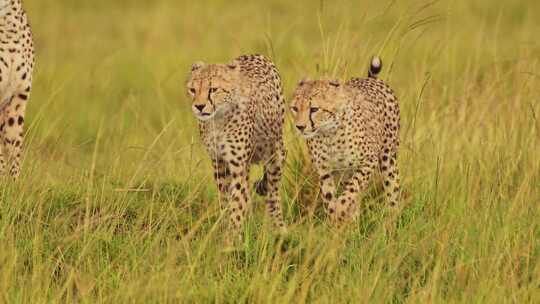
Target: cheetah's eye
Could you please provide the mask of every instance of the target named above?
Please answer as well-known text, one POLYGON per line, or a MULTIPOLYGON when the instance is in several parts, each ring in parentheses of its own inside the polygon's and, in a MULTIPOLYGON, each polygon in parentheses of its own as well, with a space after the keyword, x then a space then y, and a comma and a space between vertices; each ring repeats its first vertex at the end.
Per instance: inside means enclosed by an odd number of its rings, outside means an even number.
POLYGON ((319 108, 317 107, 312 107, 310 110, 311 113, 315 113, 319 111, 319 108))
POLYGON ((293 112, 298 112, 298 108, 296 106, 292 106, 291 109, 293 112))
POLYGON ((194 95, 196 94, 196 92, 195 88, 191 88, 190 87, 189 92, 194 95))
POLYGON ((217 92, 218 88, 210 88, 209 91, 210 93, 214 93, 217 92))

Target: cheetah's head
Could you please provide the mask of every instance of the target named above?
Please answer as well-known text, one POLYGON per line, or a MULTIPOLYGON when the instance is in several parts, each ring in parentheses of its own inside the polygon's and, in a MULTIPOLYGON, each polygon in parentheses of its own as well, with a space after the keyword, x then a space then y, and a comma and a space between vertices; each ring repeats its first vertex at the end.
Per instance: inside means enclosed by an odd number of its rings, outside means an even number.
POLYGON ((194 114, 199 120, 206 121, 218 116, 225 114, 234 104, 238 102, 239 91, 238 84, 241 83, 240 67, 234 62, 227 64, 207 64, 199 62, 193 64, 189 78, 187 82, 187 88, 188 94, 192 100, 192 110, 194 114))
POLYGON ((298 85, 293 95, 291 107, 294 123, 299 132, 306 138, 311 138, 319 134, 325 134, 334 130, 338 123, 338 114, 345 104, 346 100, 342 85, 338 81, 330 80, 312 80, 304 79, 298 85))

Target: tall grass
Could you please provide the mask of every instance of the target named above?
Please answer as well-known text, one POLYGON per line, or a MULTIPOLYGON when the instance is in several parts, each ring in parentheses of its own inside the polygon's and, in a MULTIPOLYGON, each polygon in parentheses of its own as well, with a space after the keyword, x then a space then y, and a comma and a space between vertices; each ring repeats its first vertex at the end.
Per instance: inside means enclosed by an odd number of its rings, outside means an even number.
POLYGON ((23 175, 17 183, 4 179, 0 185, 0 303, 79 302, 274 302, 278 303, 451 302, 540 302, 540 46, 538 42, 540 3, 536 1, 380 1, 224 1, 126 1, 25 0, 25 4, 33 25, 38 55, 34 90, 29 104, 27 139, 23 175), (282 195, 292 233, 285 241, 275 238, 264 214, 260 197, 255 199, 246 230, 246 252, 228 255, 219 249, 224 233, 218 198, 211 176, 210 163, 200 142, 184 91, 185 77, 193 60, 223 62, 245 52, 271 55, 281 71, 288 96, 302 76, 345 78, 365 75, 369 56, 379 53, 386 63, 382 76, 397 92, 402 110, 400 165, 404 187, 411 195, 394 231, 388 233, 383 204, 368 198, 361 218, 352 228, 337 234, 317 209, 316 177, 312 175, 302 142, 287 125, 286 140, 289 151, 282 195))

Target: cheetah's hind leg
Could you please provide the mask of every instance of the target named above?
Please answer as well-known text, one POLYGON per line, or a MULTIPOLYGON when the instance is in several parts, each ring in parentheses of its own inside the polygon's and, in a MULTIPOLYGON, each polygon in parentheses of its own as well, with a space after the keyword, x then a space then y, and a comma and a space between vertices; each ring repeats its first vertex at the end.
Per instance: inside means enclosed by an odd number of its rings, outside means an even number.
POLYGON ((380 160, 380 168, 383 180, 383 185, 384 189, 385 197, 391 209, 395 210, 399 210, 400 206, 400 186, 399 171, 397 165, 397 152, 387 149, 382 154, 380 160))
POLYGON ((23 93, 19 94, 15 94, 9 103, 4 108, 2 111, 3 120, 0 129, 2 140, 1 144, 2 146, 2 151, 8 164, 10 163, 10 175, 15 179, 19 178, 21 165, 20 161, 23 142, 23 135, 24 119, 26 104, 28 97, 27 93, 23 93))

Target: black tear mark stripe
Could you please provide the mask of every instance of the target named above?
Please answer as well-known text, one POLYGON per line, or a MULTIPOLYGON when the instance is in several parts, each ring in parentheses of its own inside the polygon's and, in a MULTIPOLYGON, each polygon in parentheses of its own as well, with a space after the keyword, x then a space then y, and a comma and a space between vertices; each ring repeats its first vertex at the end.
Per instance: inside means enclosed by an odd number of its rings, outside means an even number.
POLYGON ((211 93, 212 83, 210 80, 209 85, 207 97, 208 100, 212 106, 213 107, 215 108, 214 103, 211 97, 211 93))
MULTIPOLYGON (((312 118, 312 114, 310 110, 309 109, 309 118, 312 130, 313 129, 315 129, 315 125, 313 120, 312 118)), ((310 109, 311 109, 311 101, 310 99, 309 108, 310 109)))
POLYGON ((207 98, 212 106, 214 106, 214 103, 211 96, 211 88, 209 88, 207 98))

